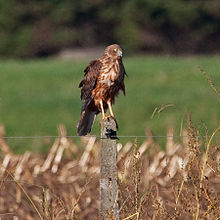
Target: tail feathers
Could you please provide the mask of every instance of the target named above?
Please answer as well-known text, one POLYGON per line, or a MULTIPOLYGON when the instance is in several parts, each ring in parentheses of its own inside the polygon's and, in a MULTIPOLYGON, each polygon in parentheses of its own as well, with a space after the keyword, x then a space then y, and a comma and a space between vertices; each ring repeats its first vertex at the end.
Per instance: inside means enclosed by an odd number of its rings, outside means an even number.
POLYGON ((77 134, 80 136, 84 136, 88 134, 89 133, 90 133, 92 125, 96 115, 96 112, 91 111, 88 109, 84 109, 86 110, 82 111, 81 118, 77 126, 77 134))

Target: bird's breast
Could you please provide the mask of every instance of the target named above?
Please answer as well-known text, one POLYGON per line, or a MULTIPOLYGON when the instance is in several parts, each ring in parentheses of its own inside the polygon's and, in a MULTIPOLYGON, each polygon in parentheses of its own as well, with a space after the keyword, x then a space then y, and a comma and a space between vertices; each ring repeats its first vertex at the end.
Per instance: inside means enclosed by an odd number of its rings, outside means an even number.
POLYGON ((117 79, 118 75, 115 68, 113 66, 112 68, 108 68, 104 69, 103 70, 100 75, 100 83, 108 85, 109 87, 113 85, 115 80, 117 79))

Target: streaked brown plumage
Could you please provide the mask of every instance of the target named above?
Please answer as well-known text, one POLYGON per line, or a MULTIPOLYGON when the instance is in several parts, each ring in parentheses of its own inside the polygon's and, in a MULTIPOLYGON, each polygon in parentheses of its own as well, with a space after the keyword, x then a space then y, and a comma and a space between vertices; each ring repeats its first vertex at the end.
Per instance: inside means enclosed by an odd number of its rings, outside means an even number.
POLYGON ((90 133, 92 125, 96 115, 101 112, 104 120, 105 116, 106 109, 109 108, 110 114, 113 118, 114 116, 111 105, 114 103, 115 99, 121 89, 124 95, 125 95, 124 77, 126 74, 122 61, 122 50, 118 44, 114 44, 107 47, 104 52, 103 56, 96 60, 90 62, 84 71, 84 79, 80 82, 79 87, 81 87, 81 93, 82 105, 81 118, 78 124, 77 129, 77 133, 81 136, 90 133))

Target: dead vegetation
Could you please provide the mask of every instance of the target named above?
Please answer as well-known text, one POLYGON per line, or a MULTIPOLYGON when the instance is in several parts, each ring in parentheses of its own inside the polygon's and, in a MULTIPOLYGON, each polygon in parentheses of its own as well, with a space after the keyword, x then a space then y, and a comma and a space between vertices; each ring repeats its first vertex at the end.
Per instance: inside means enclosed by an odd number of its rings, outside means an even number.
MULTIPOLYGON (((146 128, 146 140, 139 146, 137 139, 127 143, 123 146, 118 142, 118 154, 120 213, 120 219, 185 219, 211 219, 215 220, 220 219, 220 158, 219 145, 212 144, 212 140, 219 128, 203 141, 198 136, 200 135, 188 117, 188 128, 182 131, 182 141, 178 144, 174 138, 174 130, 169 127, 167 131, 166 150, 162 151, 160 147, 153 137, 150 130, 146 128)), ((99 154, 100 142, 94 137, 85 137, 81 139, 85 147, 83 152, 74 144, 73 139, 68 138, 65 127, 61 125, 58 129, 60 137, 56 139, 46 156, 34 155, 28 151, 21 155, 14 155, 4 138, 4 128, 1 126, 0 145, 2 151, 0 173, 1 178, 0 187, 0 215, 1 219, 73 219, 98 219, 99 201, 99 154)))

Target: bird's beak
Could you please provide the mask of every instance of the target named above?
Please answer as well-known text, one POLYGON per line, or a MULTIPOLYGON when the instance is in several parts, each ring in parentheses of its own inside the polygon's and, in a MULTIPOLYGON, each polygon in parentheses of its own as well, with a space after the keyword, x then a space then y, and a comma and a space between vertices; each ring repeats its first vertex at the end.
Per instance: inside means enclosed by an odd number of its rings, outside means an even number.
POLYGON ((122 51, 118 50, 117 53, 118 56, 122 57, 122 51))

